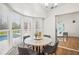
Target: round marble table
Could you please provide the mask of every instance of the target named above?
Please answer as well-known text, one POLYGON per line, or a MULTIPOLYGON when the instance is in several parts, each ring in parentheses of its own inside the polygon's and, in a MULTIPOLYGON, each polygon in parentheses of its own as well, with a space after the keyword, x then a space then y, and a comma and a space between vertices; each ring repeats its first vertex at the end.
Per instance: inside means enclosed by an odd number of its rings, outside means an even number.
POLYGON ((26 43, 24 44, 30 45, 36 47, 35 51, 37 48, 37 52, 38 50, 40 53, 40 49, 42 53, 42 50, 39 48, 42 47, 51 43, 52 41, 52 39, 48 37, 43 37, 43 39, 35 39, 32 37, 28 37, 30 38, 26 38, 24 42, 26 43))
POLYGON ((43 37, 43 39, 35 39, 31 37, 27 38, 26 38, 24 42, 25 42, 25 44, 37 46, 43 46, 48 44, 52 42, 52 39, 48 37, 43 37))

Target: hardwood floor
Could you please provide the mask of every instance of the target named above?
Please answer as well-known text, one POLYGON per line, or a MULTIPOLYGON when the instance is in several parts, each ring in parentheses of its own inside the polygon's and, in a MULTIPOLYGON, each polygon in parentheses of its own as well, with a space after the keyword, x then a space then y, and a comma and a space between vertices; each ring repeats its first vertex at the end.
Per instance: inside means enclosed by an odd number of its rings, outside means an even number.
POLYGON ((62 48, 58 48, 57 53, 57 55, 79 55, 79 52, 74 51, 62 48))
MULTIPOLYGON (((68 37, 68 38, 66 42, 62 41, 59 42, 59 46, 57 50, 57 55, 79 55, 79 38, 77 37, 68 37)), ((60 40, 61 40, 61 39, 60 38, 60 40)))

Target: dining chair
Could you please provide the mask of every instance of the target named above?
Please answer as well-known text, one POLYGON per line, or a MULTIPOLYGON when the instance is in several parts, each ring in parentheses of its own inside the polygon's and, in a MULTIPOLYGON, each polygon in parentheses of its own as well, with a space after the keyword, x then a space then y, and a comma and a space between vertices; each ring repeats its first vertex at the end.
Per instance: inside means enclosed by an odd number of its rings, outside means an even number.
POLYGON ((55 54, 56 55, 57 48, 58 46, 58 42, 56 42, 54 46, 49 46, 51 45, 44 46, 43 50, 43 54, 49 54, 47 55, 51 54, 55 54))
POLYGON ((64 42, 68 41, 68 32, 63 32, 63 41, 66 41, 64 42))
POLYGON ((26 36, 23 36, 23 43, 25 39, 30 37, 30 35, 26 36))
MULTIPOLYGON (((32 53, 34 55, 33 53, 35 52, 32 52, 33 50, 31 50, 31 48, 27 46, 29 46, 24 43, 24 41, 26 38, 29 38, 30 36, 25 36, 23 37, 23 42, 19 44, 16 45, 17 45, 11 48, 8 52, 6 53, 7 55, 18 55, 18 54, 22 54, 22 53, 24 54, 27 52, 28 55, 27 49, 29 49, 30 51, 29 53, 32 53), (23 53, 25 51, 25 48, 27 48, 25 53, 23 53), (23 51, 24 50, 24 51, 23 51)), ((35 53, 36 53, 36 52, 35 53)))
POLYGON ((25 39, 31 36, 29 35, 27 36, 23 36, 23 39, 25 39))
POLYGON ((44 35, 44 37, 52 38, 51 37, 50 35, 44 35))
POLYGON ((38 53, 33 50, 29 48, 18 47, 19 56, 20 55, 38 55, 36 54, 38 53))
POLYGON ((24 41, 25 41, 25 39, 30 37, 30 35, 26 36, 23 36, 23 44, 22 42, 23 46, 31 47, 30 48, 32 47, 30 45, 26 45, 24 41))

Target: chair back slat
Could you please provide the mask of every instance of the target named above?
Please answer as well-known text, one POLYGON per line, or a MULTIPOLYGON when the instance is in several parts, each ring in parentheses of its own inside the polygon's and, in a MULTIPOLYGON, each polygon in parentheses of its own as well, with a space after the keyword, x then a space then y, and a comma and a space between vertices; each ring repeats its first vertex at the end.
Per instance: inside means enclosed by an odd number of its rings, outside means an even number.
POLYGON ((49 35, 44 35, 44 37, 48 37, 51 38, 51 36, 49 35))

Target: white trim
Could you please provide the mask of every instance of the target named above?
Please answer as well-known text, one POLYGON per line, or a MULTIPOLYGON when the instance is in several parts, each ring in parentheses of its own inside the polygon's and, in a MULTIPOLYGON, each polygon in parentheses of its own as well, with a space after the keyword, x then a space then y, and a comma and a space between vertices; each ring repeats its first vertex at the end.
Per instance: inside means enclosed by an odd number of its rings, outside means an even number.
POLYGON ((23 43, 23 37, 24 25, 24 20, 23 16, 20 16, 21 18, 20 17, 21 21, 21 40, 23 43))
POLYGON ((69 50, 76 51, 74 52, 79 52, 79 50, 74 49, 62 46, 58 46, 59 48, 63 48, 69 50))
POLYGON ((23 29, 12 29, 12 31, 21 30, 23 29))
POLYGON ((9 46, 12 47, 13 46, 12 37, 12 20, 10 18, 12 12, 9 10, 9 12, 7 16, 7 18, 9 23, 8 27, 9 25, 9 46))
POLYGON ((0 32, 9 31, 9 29, 2 29, 4 30, 0 30, 0 32))

